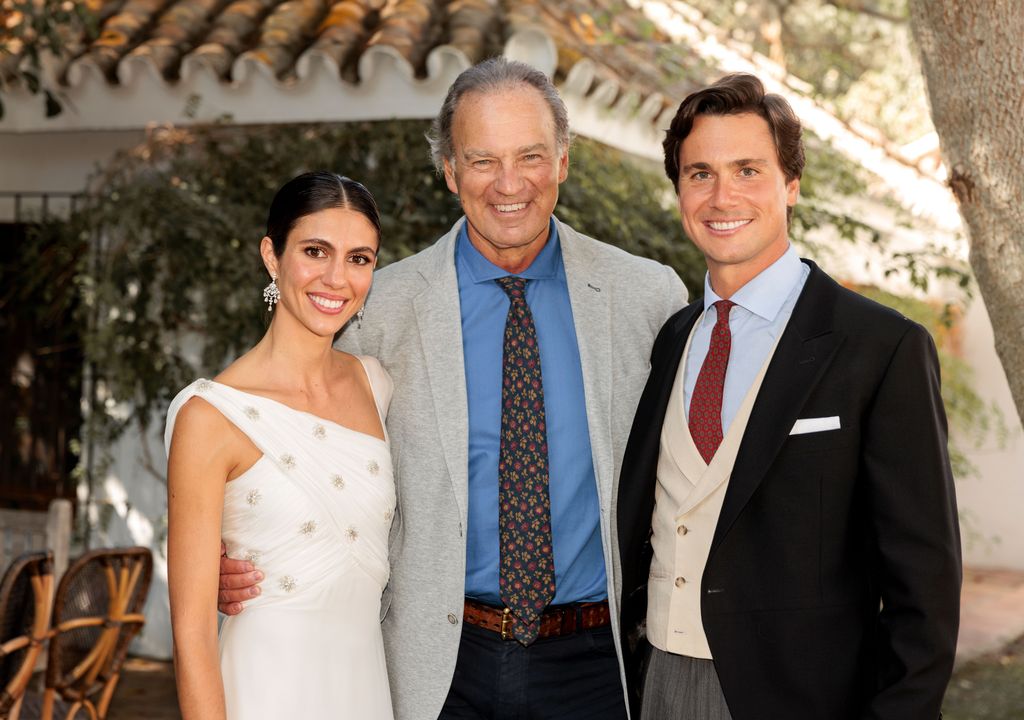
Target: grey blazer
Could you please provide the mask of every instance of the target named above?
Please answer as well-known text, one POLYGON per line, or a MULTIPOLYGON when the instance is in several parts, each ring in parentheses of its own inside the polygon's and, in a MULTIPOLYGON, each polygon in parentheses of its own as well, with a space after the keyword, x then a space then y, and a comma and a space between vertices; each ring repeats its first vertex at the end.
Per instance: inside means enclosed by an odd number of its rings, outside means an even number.
MULTIPOLYGON (((465 541, 468 495, 468 419, 459 300, 454 253, 462 218, 443 238, 423 251, 377 272, 361 328, 351 325, 339 341, 340 349, 377 356, 395 381, 388 422, 399 504, 390 542, 391 579, 382 603, 384 639, 396 720, 436 720, 447 695, 457 660, 464 600, 465 541)), ((579 234, 559 221, 558 230, 581 359, 591 444, 601 510, 601 527, 612 617, 617 622, 621 582, 613 508, 622 458, 636 406, 647 379, 651 346, 663 322, 686 303, 686 290, 673 269, 579 234)))

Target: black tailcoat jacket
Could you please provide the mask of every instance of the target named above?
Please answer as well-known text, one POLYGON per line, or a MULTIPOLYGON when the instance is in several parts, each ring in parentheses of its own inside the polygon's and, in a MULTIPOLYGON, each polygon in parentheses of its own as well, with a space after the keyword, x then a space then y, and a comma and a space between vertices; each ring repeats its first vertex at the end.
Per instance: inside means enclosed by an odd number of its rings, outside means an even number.
MULTIPOLYGON (((935 347, 927 331, 899 314, 841 287, 811 262, 810 274, 768 367, 738 451, 701 581, 701 617, 726 700, 734 720, 842 720, 847 719, 936 720, 952 669, 958 628, 961 563, 956 502, 947 451, 947 433, 935 347), (840 430, 789 435, 797 419, 840 417, 840 430)), ((688 336, 703 307, 699 299, 669 319, 653 345, 650 376, 640 401, 625 454, 618 495, 617 521, 623 580, 623 645, 634 711, 638 710, 647 581, 652 553, 650 538, 661 430, 672 387, 688 336)))

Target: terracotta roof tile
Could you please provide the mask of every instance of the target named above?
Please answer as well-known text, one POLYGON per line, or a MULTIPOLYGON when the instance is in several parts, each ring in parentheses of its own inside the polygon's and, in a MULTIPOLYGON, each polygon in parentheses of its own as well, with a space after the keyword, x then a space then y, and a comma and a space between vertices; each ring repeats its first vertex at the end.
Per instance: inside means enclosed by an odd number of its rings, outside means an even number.
POLYGON ((194 47, 210 29, 210 18, 225 5, 224 0, 183 0, 173 5, 159 17, 148 38, 142 42, 131 51, 131 55, 149 57, 163 76, 176 79, 183 56, 194 47))
POLYGON ((340 68, 344 77, 352 83, 356 80, 354 70, 355 62, 369 34, 368 27, 379 12, 377 6, 381 3, 373 3, 362 0, 343 0, 332 5, 317 31, 317 38, 310 49, 325 53, 340 68))
POLYGON ((462 51, 473 64, 487 57, 487 49, 497 44, 496 36, 501 26, 499 14, 495 7, 486 0, 455 0, 446 7, 447 43, 462 51))
POLYGON ((90 42, 84 39, 78 52, 64 64, 64 80, 72 63, 93 63, 111 83, 119 83, 125 60, 146 58, 166 81, 175 83, 190 66, 205 66, 224 82, 232 82, 240 61, 247 60, 261 64, 283 83, 296 80, 302 55, 312 52, 328 58, 342 80, 359 84, 360 58, 375 47, 405 59, 416 78, 428 76, 427 56, 441 45, 460 51, 471 63, 501 53, 507 41, 521 31, 537 28, 551 38, 557 50, 556 81, 563 82, 575 72, 577 90, 610 104, 632 94, 647 98, 660 94, 674 98, 702 83, 711 73, 686 47, 675 45, 652 22, 620 0, 233 0, 92 0, 97 4, 100 34, 90 42))
POLYGON ((278 78, 284 78, 302 52, 308 48, 316 38, 316 33, 330 8, 329 3, 324 0, 289 0, 273 7, 261 25, 258 39, 254 47, 244 53, 265 62, 278 78))
POLYGON ((256 37, 262 22, 273 8, 278 4, 278 0, 234 0, 209 20, 209 30, 198 46, 189 54, 212 69, 219 77, 225 80, 229 79, 233 61, 247 49, 250 38, 256 37))
MULTIPOLYGON (((592 110, 607 108, 616 111, 589 121, 619 127, 620 110, 637 111, 634 117, 657 135, 680 98, 717 76, 725 67, 763 73, 770 90, 788 95, 809 128, 884 179, 906 206, 937 219, 941 227, 954 229, 960 225, 954 203, 937 213, 930 210, 935 192, 946 192, 939 179, 925 177, 869 133, 843 123, 828 109, 817 106, 800 83, 751 50, 719 39, 717 29, 705 19, 675 10, 670 24, 660 12, 634 9, 623 0, 79 0, 98 10, 99 37, 72 42, 58 79, 73 89, 94 65, 112 84, 150 83, 151 79, 132 74, 138 65, 149 66, 168 83, 190 83, 201 69, 225 83, 243 83, 252 65, 266 70, 271 83, 303 83, 307 73, 336 72, 340 83, 370 82, 378 55, 394 55, 400 70, 423 80, 436 71, 450 73, 463 65, 461 55, 471 63, 505 52, 521 52, 550 68, 567 98, 583 97, 592 110), (367 78, 358 75, 365 65, 367 78)), ((250 122, 301 121, 301 113, 264 113, 246 107, 250 122)), ((0 82, 13 79, 22 56, 0 52, 0 82)), ((639 137, 626 132, 623 148, 647 153, 642 128, 639 137)), ((127 103, 128 115, 122 126, 151 121, 148 115, 127 103)), ((83 122, 108 127, 103 107, 83 122)), ((375 97, 374 112, 394 113, 394 105, 375 97)), ((0 23, 0 42, 6 41, 4 24, 0 23)), ((315 74, 311 82, 324 82, 323 74, 315 74)), ((432 94, 444 91, 428 82, 432 94)))
POLYGON ((390 0, 382 11, 379 26, 366 43, 366 49, 378 46, 389 47, 396 51, 409 62, 418 77, 426 76, 425 61, 427 53, 441 42, 440 21, 443 16, 443 10, 440 3, 429 0, 390 0))
POLYGON ((109 17, 102 23, 100 35, 89 47, 86 53, 108 78, 113 78, 118 63, 131 49, 142 41, 153 23, 167 6, 174 4, 174 0, 129 0, 122 7, 120 12, 109 17))

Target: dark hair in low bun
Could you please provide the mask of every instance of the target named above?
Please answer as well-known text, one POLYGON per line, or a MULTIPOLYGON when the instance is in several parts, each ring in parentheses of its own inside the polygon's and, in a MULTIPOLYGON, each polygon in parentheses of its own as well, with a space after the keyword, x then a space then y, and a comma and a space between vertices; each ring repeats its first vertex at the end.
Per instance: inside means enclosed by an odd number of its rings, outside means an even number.
POLYGON ((347 177, 327 171, 317 171, 302 174, 289 181, 278 190, 271 204, 268 216, 266 234, 272 241, 275 255, 279 257, 284 253, 288 235, 297 223, 304 217, 326 209, 342 208, 361 213, 375 228, 379 242, 381 234, 381 224, 378 208, 372 195, 362 184, 347 177))

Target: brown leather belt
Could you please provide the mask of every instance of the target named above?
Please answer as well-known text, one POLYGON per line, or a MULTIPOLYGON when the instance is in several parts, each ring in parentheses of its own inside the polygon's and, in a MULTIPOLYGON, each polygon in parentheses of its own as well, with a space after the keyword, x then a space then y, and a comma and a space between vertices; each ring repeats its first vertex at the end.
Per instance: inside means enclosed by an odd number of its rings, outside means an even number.
MULTIPOLYGON (((607 626, 610 624, 610 613, 607 601, 550 606, 542 613, 538 638, 556 637, 572 634, 578 631, 607 626)), ((481 603, 467 598, 464 607, 464 622, 501 634, 503 640, 513 640, 512 629, 516 620, 507 608, 500 608, 481 603)))

